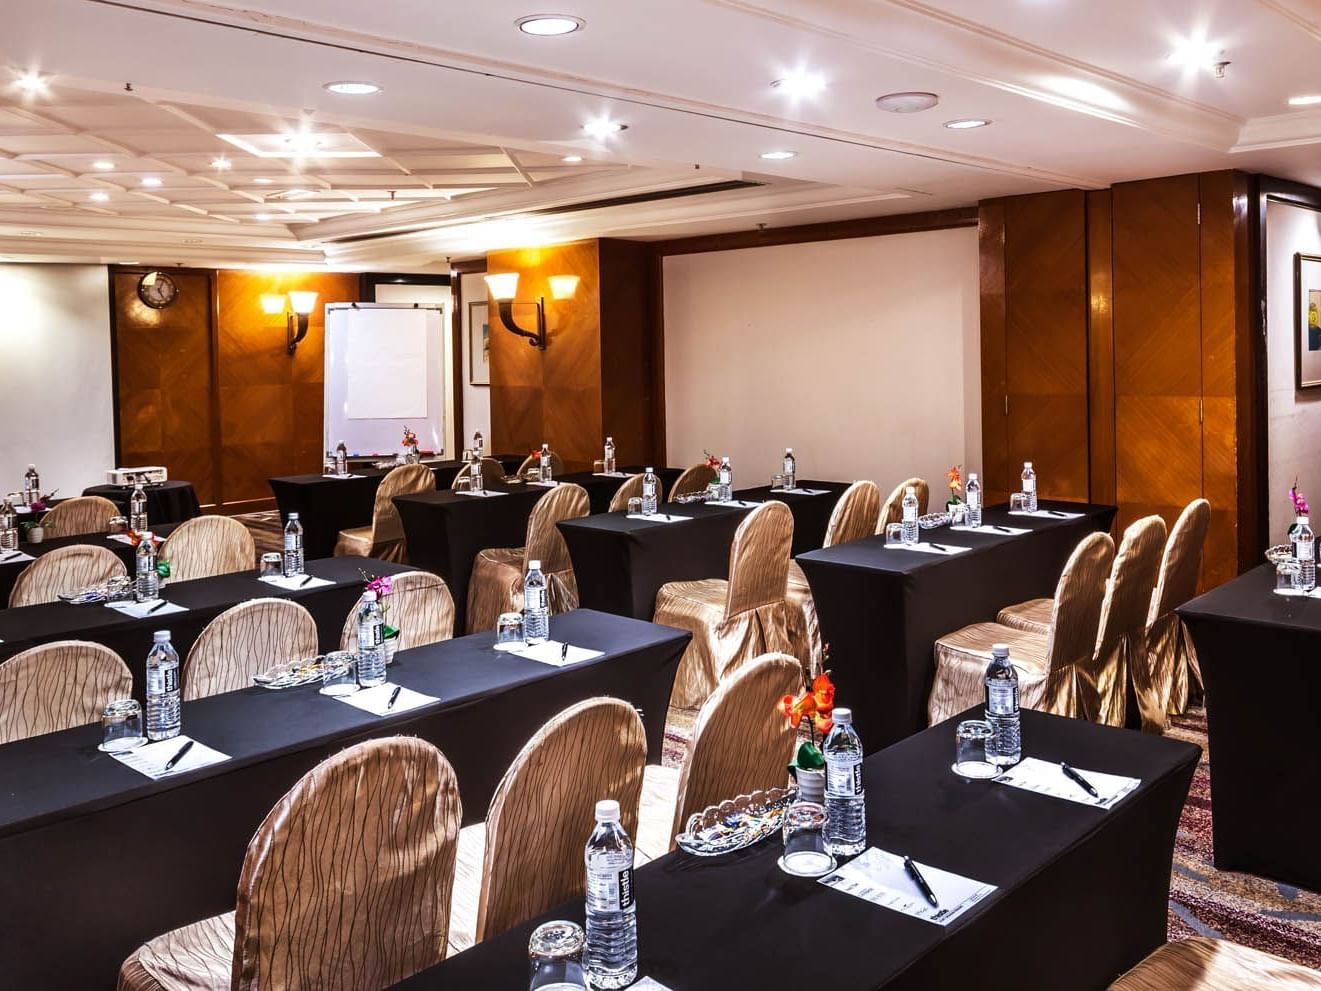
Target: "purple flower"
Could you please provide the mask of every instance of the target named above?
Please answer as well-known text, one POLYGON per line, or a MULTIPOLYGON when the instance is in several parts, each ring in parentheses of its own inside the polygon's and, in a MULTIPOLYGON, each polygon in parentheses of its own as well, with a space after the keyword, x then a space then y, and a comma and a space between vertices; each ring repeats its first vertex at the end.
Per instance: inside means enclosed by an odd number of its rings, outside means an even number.
POLYGON ((378 576, 367 583, 367 590, 377 593, 378 598, 385 596, 390 595, 392 591, 392 578, 389 576, 378 576))
POLYGON ((1298 483, 1296 479, 1289 492, 1289 494, 1297 515, 1309 515, 1309 507, 1307 501, 1298 490, 1298 483))

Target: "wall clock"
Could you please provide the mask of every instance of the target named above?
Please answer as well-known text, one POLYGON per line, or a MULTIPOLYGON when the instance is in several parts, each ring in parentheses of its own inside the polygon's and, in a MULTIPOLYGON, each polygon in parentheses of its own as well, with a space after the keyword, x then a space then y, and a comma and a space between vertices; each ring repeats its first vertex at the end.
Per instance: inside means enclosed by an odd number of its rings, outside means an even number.
POLYGON ((137 294, 142 303, 154 309, 163 309, 174 303, 177 297, 178 289, 176 285, 170 277, 158 271, 145 273, 139 281, 137 288, 137 294))

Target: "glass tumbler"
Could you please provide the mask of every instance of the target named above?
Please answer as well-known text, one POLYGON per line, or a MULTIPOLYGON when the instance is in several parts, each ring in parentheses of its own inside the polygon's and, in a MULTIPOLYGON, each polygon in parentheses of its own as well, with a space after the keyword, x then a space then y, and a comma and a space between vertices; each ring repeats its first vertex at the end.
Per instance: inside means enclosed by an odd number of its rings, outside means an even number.
POLYGON ((1024 503, 1024 494, 1020 492, 1010 493, 1009 504, 1009 511, 1012 513, 1025 512, 1024 503))
POLYGON ((112 701, 105 706, 102 716, 103 741, 97 749, 109 753, 117 753, 127 751, 143 745, 146 741, 143 731, 142 708, 136 699, 121 699, 112 701))
POLYGON ((498 651, 513 651, 523 649, 526 645, 523 616, 518 612, 505 612, 498 617, 496 639, 494 649, 498 651))
POLYGON ((885 529, 885 540, 886 546, 903 545, 905 542, 903 538, 903 527, 902 523, 894 522, 896 523, 887 523, 885 529))
POLYGON ((783 490, 785 487, 786 476, 780 472, 772 476, 771 481, 771 490, 783 490))
POLYGON ((540 989, 559 991, 586 990, 587 984, 582 964, 585 937, 583 929, 575 923, 567 921, 552 921, 541 925, 531 934, 528 947, 531 975, 529 991, 540 989))
POLYGON ((108 534, 115 535, 120 535, 127 534, 129 530, 129 522, 127 517, 120 515, 110 517, 108 534))
POLYGON ((1301 594, 1300 584, 1302 580, 1301 573, 1301 567, 1298 561, 1292 558, 1287 558, 1276 564, 1276 590, 1278 594, 1288 595, 1301 594))
POLYGON ((326 654, 322 660, 322 686, 319 694, 335 697, 343 697, 355 693, 358 689, 356 677, 356 654, 351 651, 334 651, 326 654))
POLYGON ((993 729, 988 721, 980 720, 966 720, 959 723, 956 730, 956 758, 952 768, 955 773, 966 778, 977 779, 988 779, 1000 772, 991 759, 993 729))
POLYGON ((628 513, 634 515, 639 515, 642 511, 643 500, 639 497, 631 497, 628 501, 628 513))
POLYGON ((279 577, 283 576, 283 562, 282 555, 278 552, 268 552, 262 554, 260 561, 260 578, 279 577))
POLYGON ((786 811, 782 827, 784 852, 779 861, 780 868, 786 873, 800 877, 820 877, 834 870, 836 866, 835 858, 826 850, 824 833, 827 817, 826 809, 820 804, 805 802, 795 802, 786 811))

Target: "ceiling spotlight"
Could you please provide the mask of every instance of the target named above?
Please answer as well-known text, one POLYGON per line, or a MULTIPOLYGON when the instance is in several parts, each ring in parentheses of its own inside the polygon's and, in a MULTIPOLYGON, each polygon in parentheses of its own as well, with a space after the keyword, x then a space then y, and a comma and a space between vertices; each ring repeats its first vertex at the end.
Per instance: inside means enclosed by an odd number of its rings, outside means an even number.
POLYGON ((94 202, 107 202, 110 198, 108 193, 101 191, 96 191, 89 194, 89 199, 94 202))
POLYGON ((34 94, 45 93, 48 88, 46 81, 39 75, 33 72, 22 73, 13 83, 19 89, 25 92, 34 94))
POLYGON ((771 161, 779 161, 788 160, 796 157, 796 152, 788 150, 775 150, 765 152, 760 155, 760 159, 771 161))
POLYGON ((968 118, 952 120, 944 123, 944 127, 957 130, 979 128, 989 125, 991 121, 987 119, 977 118, 968 118))
POLYGON ((382 87, 371 82, 346 80, 329 82, 322 87, 329 92, 341 95, 347 95, 360 96, 371 95, 381 92, 382 87))
POLYGON ((544 37, 562 36, 576 32, 585 27, 585 20, 575 16, 562 14, 537 14, 519 18, 515 23, 522 32, 533 36, 544 37))
POLYGON ((113 162, 106 160, 98 160, 91 163, 95 170, 105 171, 113 170, 115 166, 113 162))
POLYGON ((1291 106, 1311 106, 1321 104, 1321 95, 1303 95, 1289 98, 1287 102, 1291 106))
POLYGON ((231 168, 232 164, 228 159, 223 156, 212 159, 210 164, 212 168, 223 171, 231 168))
POLYGON ((822 92, 826 87, 826 82, 821 75, 800 70, 796 70, 781 78, 772 81, 772 87, 783 94, 792 98, 798 98, 814 96, 822 92))
POLYGON ((1187 69, 1205 69, 1214 71, 1217 77, 1223 77, 1225 68, 1231 63, 1224 57, 1223 47, 1218 43, 1211 42, 1203 38, 1185 38, 1176 42, 1168 57, 1168 61, 1187 69))
POLYGON ((935 107, 939 102, 939 97, 935 93, 915 91, 891 93, 878 97, 875 102, 878 108, 885 111, 902 114, 921 112, 935 107))
POLYGON ((626 130, 628 125, 604 119, 590 121, 583 126, 584 132, 595 139, 603 139, 609 136, 626 130))
POLYGON ((583 162, 583 157, 579 155, 567 155, 562 158, 562 162, 569 164, 577 164, 583 162))
POLYGON ((268 185, 272 183, 272 179, 265 177, 255 177, 252 181, 256 184, 264 185, 268 185))
POLYGON ((162 185, 162 181, 159 177, 153 176, 146 176, 141 179, 141 185, 145 187, 159 187, 162 185))

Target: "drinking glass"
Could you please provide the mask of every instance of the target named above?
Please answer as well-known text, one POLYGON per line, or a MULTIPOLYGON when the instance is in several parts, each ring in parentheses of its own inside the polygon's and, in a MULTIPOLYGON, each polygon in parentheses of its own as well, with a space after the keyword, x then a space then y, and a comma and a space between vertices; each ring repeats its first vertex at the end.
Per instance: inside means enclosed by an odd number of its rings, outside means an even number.
POLYGON ((1009 506, 1009 512, 1024 512, 1024 497, 1022 492, 1010 493, 1009 506))
POLYGON ((988 752, 992 745, 993 730, 989 722, 982 720, 965 720, 958 724, 956 732, 956 759, 952 768, 956 774, 973 779, 988 779, 999 773, 988 752))
POLYGON ((118 515, 110 518, 109 523, 109 534, 114 535, 119 535, 126 534, 129 529, 129 522, 126 516, 118 515))
POLYGON ((585 941, 583 929, 575 923, 567 921, 553 921, 540 925, 531 935, 528 947, 531 975, 529 991, 540 989, 563 991, 574 989, 586 989, 587 985, 582 965, 582 958, 585 941))
POLYGON ((1298 594, 1301 581, 1301 567, 1298 561, 1292 558, 1286 558, 1278 563, 1276 567, 1276 591, 1281 594, 1289 595, 1298 594))
POLYGON ((637 515, 642 513, 643 500, 639 497, 631 497, 628 501, 628 506, 627 510, 629 514, 637 515))
POLYGON ((335 697, 341 697, 353 694, 358 690, 356 675, 356 654, 351 651, 333 651, 324 655, 322 662, 322 686, 319 694, 335 697))
POLYGON ((513 651, 521 649, 526 646, 523 616, 518 612, 508 612, 500 614, 497 623, 497 634, 494 649, 498 651, 513 651))
POLYGON ((784 853, 779 861, 780 868, 786 873, 801 877, 821 877, 835 869, 837 861, 825 848, 824 830, 827 820, 827 813, 822 805, 806 802, 795 802, 786 811, 782 829, 784 846, 784 853))
POLYGON ((134 699, 122 699, 112 701, 105 706, 102 716, 104 738, 98 749, 104 752, 113 753, 128 751, 144 744, 142 709, 138 701, 134 699))
POLYGON ((281 577, 283 573, 283 562, 282 555, 278 552, 267 552, 262 554, 260 561, 260 574, 262 578, 275 577, 281 577))
POLYGON ((110 602, 127 601, 135 598, 135 582, 133 577, 126 575, 112 577, 105 582, 105 601, 110 602))
POLYGON ((903 534, 903 527, 902 523, 895 522, 893 523, 887 523, 885 529, 885 541, 887 546, 896 545, 901 545, 904 543, 903 534))
POLYGON ((782 473, 777 473, 772 476, 771 483, 771 490, 782 490, 785 486, 786 476, 782 473))

